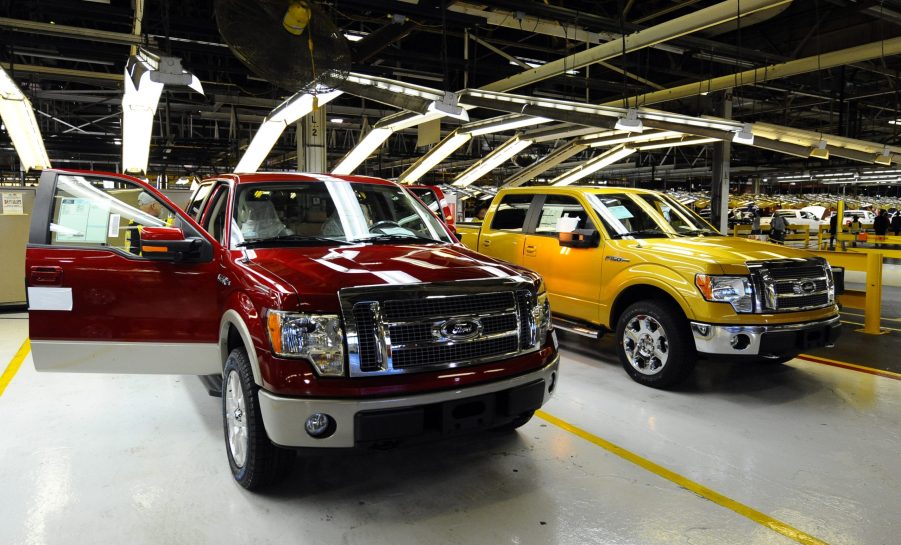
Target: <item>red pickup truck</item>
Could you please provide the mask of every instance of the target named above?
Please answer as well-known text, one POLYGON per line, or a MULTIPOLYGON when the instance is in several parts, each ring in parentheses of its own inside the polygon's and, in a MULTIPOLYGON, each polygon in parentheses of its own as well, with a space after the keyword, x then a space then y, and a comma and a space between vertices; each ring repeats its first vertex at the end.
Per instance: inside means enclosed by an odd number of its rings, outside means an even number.
POLYGON ((293 174, 226 175, 202 182, 184 212, 143 181, 119 174, 54 170, 42 173, 34 208, 26 266, 33 360, 39 371, 192 374, 216 377, 212 390, 220 392, 228 459, 236 481, 251 490, 283 477, 299 447, 352 447, 487 428, 523 425, 554 391, 559 361, 544 284, 537 274, 475 253, 460 245, 446 227, 416 199, 393 182, 363 177, 293 174))

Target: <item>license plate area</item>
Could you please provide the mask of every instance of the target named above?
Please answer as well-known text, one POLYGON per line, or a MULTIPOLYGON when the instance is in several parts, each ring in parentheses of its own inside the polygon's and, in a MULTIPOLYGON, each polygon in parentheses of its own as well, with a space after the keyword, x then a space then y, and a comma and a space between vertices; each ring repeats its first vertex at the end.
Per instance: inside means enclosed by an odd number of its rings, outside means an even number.
POLYGON ((824 347, 827 343, 829 332, 828 328, 820 328, 798 332, 798 347, 803 350, 814 348, 824 347))
POLYGON ((442 406, 442 429, 445 434, 450 434, 475 430, 493 426, 496 413, 496 394, 489 394, 455 401, 446 402, 442 406))

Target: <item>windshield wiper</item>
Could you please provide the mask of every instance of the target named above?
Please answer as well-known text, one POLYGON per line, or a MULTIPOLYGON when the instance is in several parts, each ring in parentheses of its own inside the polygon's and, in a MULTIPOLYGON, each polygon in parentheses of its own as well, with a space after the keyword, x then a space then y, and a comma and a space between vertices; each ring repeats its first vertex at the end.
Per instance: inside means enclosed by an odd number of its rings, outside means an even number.
POLYGON ((353 243, 348 241, 326 237, 311 235, 280 235, 278 236, 247 240, 236 245, 238 247, 249 247, 272 244, 277 245, 308 245, 325 243, 330 244, 348 245, 353 243))
POLYGON ((629 236, 637 237, 641 238, 642 237, 650 238, 655 237, 667 237, 668 235, 664 232, 657 229, 640 229, 642 230, 629 231, 621 233, 612 234, 611 238, 617 239, 629 236))
POLYGON ((411 234, 410 235, 402 234, 377 234, 369 237, 350 239, 355 243, 365 242, 376 243, 387 243, 409 241, 415 241, 427 243, 445 243, 446 241, 439 240, 411 234))

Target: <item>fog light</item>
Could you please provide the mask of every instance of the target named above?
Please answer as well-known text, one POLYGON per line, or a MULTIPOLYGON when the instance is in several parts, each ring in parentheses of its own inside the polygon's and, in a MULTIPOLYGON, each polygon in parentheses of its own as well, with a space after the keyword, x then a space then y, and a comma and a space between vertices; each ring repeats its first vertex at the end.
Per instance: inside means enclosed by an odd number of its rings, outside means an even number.
POLYGON ((336 426, 333 418, 326 414, 322 413, 314 413, 305 421, 305 429, 309 435, 315 438, 323 438, 332 434, 336 426))
POLYGON ((750 343, 750 339, 747 335, 743 334, 739 334, 734 336, 730 339, 730 343, 732 347, 736 350, 743 350, 748 347, 750 343))

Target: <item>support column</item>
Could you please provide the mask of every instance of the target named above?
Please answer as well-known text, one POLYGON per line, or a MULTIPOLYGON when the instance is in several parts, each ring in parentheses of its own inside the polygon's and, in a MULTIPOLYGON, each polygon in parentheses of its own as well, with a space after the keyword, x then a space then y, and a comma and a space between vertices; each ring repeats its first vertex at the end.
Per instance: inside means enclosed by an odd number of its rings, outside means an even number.
POLYGON ((322 105, 305 117, 297 122, 298 128, 297 149, 298 171, 313 173, 325 173, 327 169, 326 105, 322 105))
MULTIPOLYGON (((711 222, 725 235, 728 225, 729 178, 731 142, 723 140, 714 144, 713 149, 712 181, 711 192, 711 222)), ((721 114, 724 119, 731 119, 732 109, 732 93, 726 93, 723 98, 721 114)))

